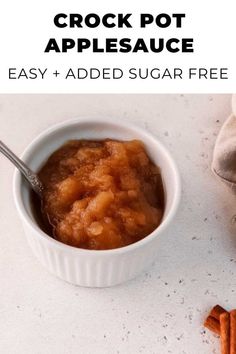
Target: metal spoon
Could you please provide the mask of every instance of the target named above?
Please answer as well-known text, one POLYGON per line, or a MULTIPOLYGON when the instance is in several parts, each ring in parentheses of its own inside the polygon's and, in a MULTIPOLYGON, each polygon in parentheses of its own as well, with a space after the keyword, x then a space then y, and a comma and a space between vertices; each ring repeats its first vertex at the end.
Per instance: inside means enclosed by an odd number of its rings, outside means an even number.
POLYGON ((31 187, 42 200, 43 186, 43 185, 39 178, 37 174, 35 173, 20 159, 1 141, 0 142, 0 152, 2 152, 18 169, 24 176, 31 186, 31 187))

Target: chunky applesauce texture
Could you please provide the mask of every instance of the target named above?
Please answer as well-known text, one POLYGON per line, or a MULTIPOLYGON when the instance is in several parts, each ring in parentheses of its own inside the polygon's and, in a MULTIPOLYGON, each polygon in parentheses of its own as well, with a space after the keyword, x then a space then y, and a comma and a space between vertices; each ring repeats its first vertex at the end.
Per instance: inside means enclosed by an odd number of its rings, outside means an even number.
POLYGON ((144 238, 159 226, 163 216, 164 204, 164 192, 160 169, 152 163, 145 150, 144 144, 140 140, 124 141, 106 140, 98 141, 76 140, 68 142, 52 154, 38 173, 45 187, 42 204, 40 210, 41 216, 47 226, 50 234, 56 239, 66 244, 84 249, 101 250, 119 248, 133 243, 144 238))

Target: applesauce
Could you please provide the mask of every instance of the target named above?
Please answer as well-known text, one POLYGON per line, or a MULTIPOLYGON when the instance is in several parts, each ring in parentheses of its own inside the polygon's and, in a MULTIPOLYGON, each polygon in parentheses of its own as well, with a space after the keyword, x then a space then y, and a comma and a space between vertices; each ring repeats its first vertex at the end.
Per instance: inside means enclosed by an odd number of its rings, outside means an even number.
POLYGON ((43 229, 56 239, 66 244, 81 248, 97 250, 111 249, 126 246, 144 238, 159 226, 163 216, 164 206, 164 191, 160 169, 152 163, 145 150, 143 143, 137 140, 127 141, 117 141, 108 139, 100 141, 74 140, 68 142, 52 154, 39 172, 39 176, 44 186, 42 205, 36 206, 43 222, 43 229))

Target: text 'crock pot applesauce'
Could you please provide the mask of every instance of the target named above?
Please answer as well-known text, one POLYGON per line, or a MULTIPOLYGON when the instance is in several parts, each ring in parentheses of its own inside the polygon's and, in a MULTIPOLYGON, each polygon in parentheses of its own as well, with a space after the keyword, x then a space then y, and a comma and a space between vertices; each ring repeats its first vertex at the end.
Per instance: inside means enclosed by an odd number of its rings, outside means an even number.
POLYGON ((152 163, 148 156, 142 143, 138 140, 128 141, 107 140, 97 141, 75 140, 68 142, 52 154, 39 172, 39 176, 44 185, 43 202, 41 208, 38 202, 38 209, 49 233, 56 239, 66 244, 81 248, 99 250, 118 248, 131 244, 145 237, 158 227, 162 219, 164 208, 164 195, 162 179, 159 168, 152 163))

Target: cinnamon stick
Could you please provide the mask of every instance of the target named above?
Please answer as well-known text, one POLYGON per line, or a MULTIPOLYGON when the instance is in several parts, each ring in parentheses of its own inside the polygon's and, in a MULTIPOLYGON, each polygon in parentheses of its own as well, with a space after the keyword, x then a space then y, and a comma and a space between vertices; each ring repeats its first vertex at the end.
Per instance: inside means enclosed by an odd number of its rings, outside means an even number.
POLYGON ((235 309, 230 312, 230 354, 236 354, 236 309, 235 309))
POLYGON ((220 324, 218 320, 213 317, 209 315, 206 319, 204 323, 204 326, 210 330, 218 335, 220 335, 220 324))
POLYGON ((217 305, 213 307, 209 315, 210 316, 211 316, 217 320, 219 321, 220 317, 221 314, 225 312, 227 312, 224 308, 219 305, 217 305))
POLYGON ((221 346, 221 354, 231 354, 230 349, 230 316, 228 312, 223 312, 225 313, 220 314, 220 328, 221 346))
POLYGON ((226 310, 219 305, 217 305, 213 307, 209 314, 204 323, 204 326, 213 332, 219 335, 220 335, 220 322, 219 324, 220 315, 225 312, 227 312, 226 310))

